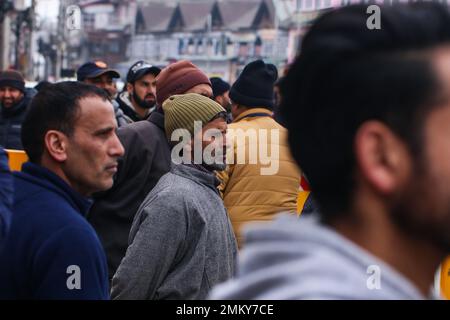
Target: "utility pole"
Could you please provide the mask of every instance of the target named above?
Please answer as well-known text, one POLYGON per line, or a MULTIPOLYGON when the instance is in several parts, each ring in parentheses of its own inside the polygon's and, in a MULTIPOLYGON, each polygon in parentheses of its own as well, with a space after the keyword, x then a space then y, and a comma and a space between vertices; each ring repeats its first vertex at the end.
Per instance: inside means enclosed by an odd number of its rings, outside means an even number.
POLYGON ((28 44, 28 51, 26 52, 28 56, 27 59, 28 64, 27 67, 26 77, 31 80, 32 79, 34 79, 34 55, 36 47, 35 48, 35 43, 36 13, 35 8, 36 10, 36 0, 32 0, 32 1, 29 13, 30 14, 29 19, 29 33, 28 35, 29 39, 27 40, 28 44))
POLYGON ((209 76, 211 72, 210 67, 211 53, 209 49, 209 45, 210 41, 212 42, 211 36, 212 28, 212 14, 210 13, 207 18, 207 39, 206 43, 207 59, 207 72, 208 76, 209 76))
POLYGON ((59 6, 56 35, 56 61, 54 71, 55 80, 57 81, 59 80, 61 75, 62 61, 62 49, 63 33, 65 13, 65 9, 64 0, 60 0, 59 5, 59 6))
POLYGON ((9 46, 10 24, 11 23, 8 14, 14 10, 13 4, 11 0, 1 0, 0 3, 0 70, 6 69, 9 65, 9 53, 10 51, 9 46))
POLYGON ((279 20, 278 7, 276 4, 274 7, 274 25, 275 31, 274 35, 273 54, 272 52, 273 56, 274 64, 278 67, 279 47, 279 20))
POLYGON ((57 52, 57 56, 55 70, 55 80, 59 80, 61 77, 61 71, 63 67, 63 63, 65 59, 65 50, 66 52, 65 43, 66 18, 67 0, 60 0, 59 6, 58 21, 57 34, 56 38, 57 52))
POLYGON ((301 22, 300 18, 301 14, 301 5, 300 0, 296 0, 296 37, 297 35, 295 50, 299 50, 300 46, 301 28, 301 22))

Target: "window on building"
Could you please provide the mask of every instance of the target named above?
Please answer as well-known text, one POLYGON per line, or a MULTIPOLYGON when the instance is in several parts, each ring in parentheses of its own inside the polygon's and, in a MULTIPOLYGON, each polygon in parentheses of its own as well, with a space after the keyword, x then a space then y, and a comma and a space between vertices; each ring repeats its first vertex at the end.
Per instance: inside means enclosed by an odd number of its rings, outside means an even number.
POLYGON ((234 42, 228 37, 226 38, 225 49, 225 55, 228 56, 234 56, 236 48, 234 42))
POLYGON ((262 39, 258 36, 257 36, 254 43, 254 56, 259 57, 263 56, 262 55, 262 39))
POLYGON ((221 40, 217 40, 216 38, 216 41, 214 43, 214 54, 217 55, 223 55, 223 41, 221 40))
POLYGON ((179 55, 183 55, 185 50, 185 44, 184 39, 179 39, 178 44, 178 53, 179 55))
POLYGON ((207 55, 211 55, 215 54, 215 49, 214 51, 215 45, 214 47, 214 42, 213 40, 209 38, 206 42, 207 46, 206 47, 206 51, 207 55))
POLYGON ((238 56, 241 57, 247 57, 249 54, 249 46, 247 42, 240 42, 239 45, 239 49, 238 56))
POLYGON ((104 54, 104 50, 105 51, 102 43, 93 43, 91 49, 93 53, 93 55, 100 55, 104 54))
POLYGON ((188 42, 188 45, 187 54, 190 55, 194 54, 194 41, 191 37, 188 42))
POLYGON ((95 22, 95 15, 93 14, 89 14, 85 13, 84 15, 83 13, 83 23, 84 27, 88 30, 92 30, 94 28, 95 22))
POLYGON ((109 43, 109 52, 115 54, 119 54, 120 52, 120 45, 118 41, 113 41, 109 43))
POLYGON ((198 55, 204 54, 204 43, 203 39, 198 39, 197 41, 196 50, 196 54, 200 54, 198 55))

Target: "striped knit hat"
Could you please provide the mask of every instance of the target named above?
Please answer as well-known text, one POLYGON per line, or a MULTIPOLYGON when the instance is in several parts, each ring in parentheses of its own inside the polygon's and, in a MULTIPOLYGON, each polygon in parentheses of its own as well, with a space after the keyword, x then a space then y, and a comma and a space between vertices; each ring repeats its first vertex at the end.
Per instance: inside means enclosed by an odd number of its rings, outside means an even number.
POLYGON ((163 103, 163 108, 165 115, 165 127, 166 135, 170 141, 170 139, 173 132, 177 129, 185 129, 189 131, 192 138, 195 134, 194 129, 194 121, 202 121, 202 127, 209 122, 216 116, 222 112, 226 113, 225 109, 219 104, 211 99, 195 93, 191 93, 189 94, 172 96, 163 103))

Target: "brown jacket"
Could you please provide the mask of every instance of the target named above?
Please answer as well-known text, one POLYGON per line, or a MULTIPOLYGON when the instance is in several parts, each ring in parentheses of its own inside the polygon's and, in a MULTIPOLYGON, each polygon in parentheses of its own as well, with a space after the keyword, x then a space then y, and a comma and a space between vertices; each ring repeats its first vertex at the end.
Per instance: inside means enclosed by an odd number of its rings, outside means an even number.
POLYGON ((219 188, 221 192, 240 247, 242 241, 240 232, 243 225, 249 222, 260 221, 269 221, 278 213, 284 211, 296 212, 301 172, 293 159, 288 146, 287 137, 287 130, 275 121, 272 117, 272 112, 264 108, 252 108, 240 114, 228 128, 230 143, 233 147, 229 152, 228 156, 234 154, 234 164, 230 164, 227 169, 218 175, 222 182, 219 188), (271 155, 272 162, 267 161, 268 159, 261 158, 261 155, 271 155), (246 146, 244 150, 238 141, 246 146), (239 159, 238 152, 243 156, 239 159), (278 157, 275 150, 279 150, 278 157), (244 135, 248 136, 244 141, 244 135))

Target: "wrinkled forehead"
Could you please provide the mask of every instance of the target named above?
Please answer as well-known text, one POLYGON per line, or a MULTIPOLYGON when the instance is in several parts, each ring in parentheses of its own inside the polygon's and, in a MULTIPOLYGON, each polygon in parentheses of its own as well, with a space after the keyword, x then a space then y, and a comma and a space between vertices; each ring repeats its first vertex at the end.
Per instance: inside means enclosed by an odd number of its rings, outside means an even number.
POLYGON ((156 85, 156 77, 155 75, 151 73, 147 73, 135 81, 137 83, 147 82, 153 85, 156 85))
POLYGON ((77 114, 75 122, 75 127, 95 128, 99 128, 103 126, 113 125, 115 123, 115 119, 114 108, 110 101, 97 96, 87 96, 79 99, 78 103, 77 114))
POLYGON ((190 93, 195 93, 208 97, 212 97, 212 87, 207 84, 199 84, 186 91, 185 94, 190 93))

